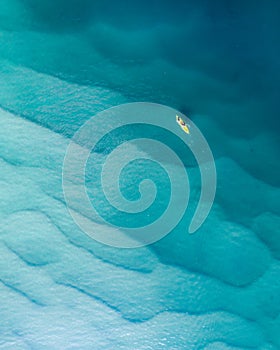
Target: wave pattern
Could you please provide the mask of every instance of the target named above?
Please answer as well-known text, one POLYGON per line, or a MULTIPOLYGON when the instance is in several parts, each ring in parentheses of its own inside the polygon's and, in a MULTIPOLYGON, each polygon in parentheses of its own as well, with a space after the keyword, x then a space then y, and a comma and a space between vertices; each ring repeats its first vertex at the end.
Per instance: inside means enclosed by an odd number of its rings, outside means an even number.
MULTIPOLYGON (((259 9, 238 1, 222 4, 215 1, 209 6, 202 1, 200 5, 179 0, 176 12, 168 1, 151 1, 146 5, 136 0, 130 16, 124 16, 124 2, 109 3, 82 1, 83 10, 76 0, 38 3, 32 0, 5 0, 0 3, 1 32, 0 39, 0 161, 1 165, 0 236, 0 349, 205 349, 210 350, 244 349, 275 350, 279 348, 280 312, 280 281, 279 139, 279 124, 276 118, 279 46, 277 8, 259 9), (206 136, 214 152, 218 176, 217 199, 208 220, 194 236, 182 234, 190 220, 188 216, 166 237, 150 247, 124 250, 102 245, 82 233, 69 216, 64 200, 61 181, 62 166, 69 139, 84 122, 100 111, 112 106, 137 100, 147 100, 171 105, 191 116, 206 136)), ((199 193, 200 185, 196 167, 190 159, 188 176, 194 193, 199 193)), ((92 221, 95 232, 110 232, 111 228, 102 222, 92 221)), ((95 154, 102 161, 108 150, 100 144, 95 154)))
MULTIPOLYGON (((2 260, 1 277, 3 297, 15 302, 2 303, 5 321, 3 332, 8 345, 15 322, 20 335, 20 341, 36 347, 39 343, 48 348, 66 348, 78 340, 86 350, 96 343, 96 348, 127 347, 145 348, 149 345, 154 348, 197 349, 203 346, 200 339, 205 339, 205 344, 217 342, 226 348, 230 346, 245 348, 267 348, 279 317, 279 287, 275 282, 280 272, 278 259, 273 259, 267 247, 246 229, 235 223, 234 232, 228 229, 214 239, 217 225, 210 235, 211 239, 205 242, 206 236, 191 236, 187 240, 192 246, 187 248, 185 239, 174 239, 174 247, 164 240, 152 249, 144 248, 128 251, 105 247, 84 236, 70 219, 63 200, 60 178, 62 161, 68 142, 65 138, 2 110, 1 115, 1 128, 2 180, 5 185, 2 212, 1 252, 2 260), (162 261, 167 245, 170 252, 169 259, 183 249, 203 257, 204 244, 208 246, 210 260, 202 265, 195 262, 195 258, 177 260, 184 268, 169 265, 162 261), (232 250, 240 241, 240 249, 248 249, 244 254, 244 271, 233 274, 234 254, 241 254, 232 250), (63 336, 54 339, 51 335, 59 326, 63 330, 63 336), (35 141, 38 157, 28 162, 35 141), (133 341, 122 337, 133 332, 133 341), (111 337, 103 336, 106 329, 110 330, 111 337), (223 261, 224 272, 219 268, 223 261), (217 250, 217 262, 213 249, 217 250), (250 268, 249 259, 254 267, 250 268), (32 324, 36 318, 36 327, 32 324), (53 339, 59 342, 54 345, 53 339)), ((97 230, 109 229, 93 222, 97 230)), ((212 215, 221 215, 215 211, 212 215)))

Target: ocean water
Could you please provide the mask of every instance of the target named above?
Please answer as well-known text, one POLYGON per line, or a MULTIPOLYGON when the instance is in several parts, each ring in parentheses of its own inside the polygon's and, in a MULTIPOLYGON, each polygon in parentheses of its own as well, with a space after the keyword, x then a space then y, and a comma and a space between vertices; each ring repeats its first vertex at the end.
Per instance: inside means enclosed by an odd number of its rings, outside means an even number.
MULTIPOLYGON (((1 0, 0 5, 0 146, 1 180, 0 199, 0 349, 94 349, 211 350, 244 349, 272 350, 280 349, 280 137, 279 107, 280 75, 280 1, 259 2, 247 1, 188 1, 152 0, 148 1, 42 0, 1 0), (135 217, 103 205, 105 196, 95 188, 100 170, 111 150, 122 142, 143 136, 163 141, 177 152, 188 172, 190 185, 190 210, 167 236, 153 244, 133 249, 114 248, 93 240, 78 227, 69 214, 63 193, 62 182, 63 161, 67 147, 76 131, 88 120, 107 108, 130 102, 144 101, 167 105, 185 114, 201 129, 214 155, 217 172, 217 193, 211 212, 204 224, 194 235, 188 235, 187 228, 201 187, 199 172, 193 155, 169 134, 143 126, 118 130, 100 142, 88 161, 87 185, 92 200, 96 202, 100 211, 118 227, 134 227, 155 220, 167 207, 171 192, 169 179, 163 167, 142 160, 130 163, 120 175, 120 191, 128 201, 137 201, 141 196, 138 186, 141 179, 148 177, 157 187, 156 201, 148 210, 135 217)), ((150 150, 134 144, 126 149, 128 159, 136 155, 149 156, 150 150)), ((100 235, 110 233, 111 227, 97 220, 92 220, 91 225, 100 235)), ((176 175, 180 170, 171 162, 169 166, 176 175)), ((178 207, 184 198, 178 197, 178 207)), ((179 176, 177 186, 182 186, 179 176)))

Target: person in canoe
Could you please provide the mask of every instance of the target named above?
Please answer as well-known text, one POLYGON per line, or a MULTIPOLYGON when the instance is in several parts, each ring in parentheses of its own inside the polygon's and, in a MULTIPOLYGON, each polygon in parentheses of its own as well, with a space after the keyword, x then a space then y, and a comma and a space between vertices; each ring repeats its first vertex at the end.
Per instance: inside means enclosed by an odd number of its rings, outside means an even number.
POLYGON ((189 127, 182 118, 180 118, 177 114, 176 116, 176 120, 177 122, 185 133, 189 134, 190 132, 189 127))

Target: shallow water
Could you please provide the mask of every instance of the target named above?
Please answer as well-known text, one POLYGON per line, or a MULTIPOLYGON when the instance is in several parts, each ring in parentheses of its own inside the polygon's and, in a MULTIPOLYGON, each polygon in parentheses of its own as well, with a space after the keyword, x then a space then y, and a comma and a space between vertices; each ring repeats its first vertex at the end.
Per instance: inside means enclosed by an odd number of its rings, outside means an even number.
MULTIPOLYGON (((0 5, 0 135, 1 186, 0 285, 0 349, 15 349, 254 349, 271 350, 280 348, 280 239, 279 97, 280 69, 279 19, 280 5, 276 0, 262 6, 253 2, 233 1, 141 1, 67 1, 3 0, 0 5), (62 189, 62 168, 65 152, 71 138, 81 125, 102 110, 124 102, 145 101, 166 104, 184 113, 199 126, 213 151, 217 170, 217 195, 211 212, 206 222, 193 236, 186 233, 190 215, 185 216, 170 234, 153 245, 135 249, 118 249, 95 242, 78 228, 67 211, 62 189)), ((139 199, 137 176, 145 177, 146 172, 159 188, 156 203, 136 221, 105 206, 99 208, 118 225, 135 225, 153 220, 166 208, 170 192, 167 175, 150 163, 131 163, 120 180, 120 186, 125 197, 130 200, 139 199)), ((161 139, 174 148, 185 162, 192 188, 190 206, 193 211, 193 203, 200 188, 198 172, 190 153, 168 135, 143 128, 129 129, 104 140, 88 162, 88 169, 93 173, 87 178, 89 189, 109 152, 120 136, 125 140, 144 135, 161 139)), ((97 221, 91 223, 97 231, 106 232, 111 228, 97 221)), ((92 198, 102 203, 102 196, 93 191, 92 198)), ((128 148, 128 155, 134 156, 135 148, 128 148)))

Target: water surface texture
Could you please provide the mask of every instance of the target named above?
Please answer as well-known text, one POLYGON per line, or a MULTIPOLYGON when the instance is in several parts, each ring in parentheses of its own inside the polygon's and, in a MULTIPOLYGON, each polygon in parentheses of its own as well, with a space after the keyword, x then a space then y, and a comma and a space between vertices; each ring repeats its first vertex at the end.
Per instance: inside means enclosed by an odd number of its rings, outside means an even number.
MULTIPOLYGON (((280 1, 251 1, 107 0, 0 0, 0 161, 1 165, 0 220, 0 349, 78 349, 82 350, 123 349, 179 350, 280 349, 280 165, 279 161, 280 1), (194 235, 187 234, 188 218, 183 219, 168 236, 152 245, 135 249, 119 249, 103 245, 91 239, 74 223, 66 207, 62 189, 62 166, 65 153, 72 136, 87 120, 106 108, 134 101, 145 101, 164 104, 182 112, 195 122, 207 139, 215 158, 217 173, 217 195, 209 218, 194 235)), ((152 163, 130 163, 120 180, 120 187, 127 200, 139 199, 137 176, 149 174, 158 187, 158 201, 147 216, 138 218, 142 223, 154 218, 164 208, 170 191, 166 174, 152 163)), ((87 165, 92 170, 103 163, 117 137, 141 137, 139 129, 132 129, 101 142, 87 165)), ((181 157, 188 169, 192 195, 196 196, 200 189, 199 173, 193 158, 174 141, 173 147, 182 151, 181 157)), ((105 209, 106 215, 131 227, 138 224, 105 209)), ((93 198, 98 199, 99 194, 94 192, 95 174, 87 179, 93 198)), ((99 222, 93 222, 97 230, 106 232, 109 228, 99 222)), ((126 150, 132 157, 135 148, 126 150)), ((136 149, 144 154, 148 150, 136 149)))

